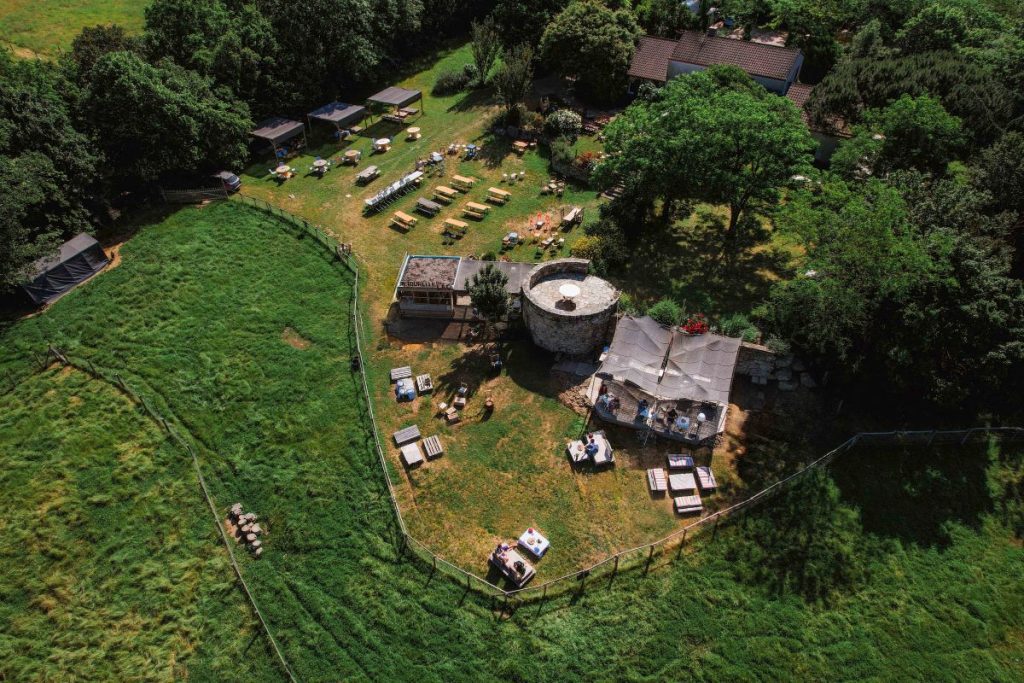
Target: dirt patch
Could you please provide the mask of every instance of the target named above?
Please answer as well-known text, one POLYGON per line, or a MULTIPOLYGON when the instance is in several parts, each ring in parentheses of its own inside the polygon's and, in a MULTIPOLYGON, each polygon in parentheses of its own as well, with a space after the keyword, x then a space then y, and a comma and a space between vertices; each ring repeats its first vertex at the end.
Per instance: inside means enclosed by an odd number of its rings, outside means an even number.
POLYGON ((121 263, 121 259, 120 250, 124 243, 125 242, 118 242, 118 243, 110 245, 104 248, 105 253, 110 262, 107 267, 108 270, 118 267, 121 263))
POLYGON ((311 346, 311 342, 303 337, 291 327, 285 327, 281 335, 282 341, 299 350, 306 350, 311 346))
POLYGON ((591 377, 582 377, 560 372, 552 372, 552 379, 557 388, 559 401, 579 415, 587 416, 590 410, 587 398, 587 390, 591 381, 591 377))

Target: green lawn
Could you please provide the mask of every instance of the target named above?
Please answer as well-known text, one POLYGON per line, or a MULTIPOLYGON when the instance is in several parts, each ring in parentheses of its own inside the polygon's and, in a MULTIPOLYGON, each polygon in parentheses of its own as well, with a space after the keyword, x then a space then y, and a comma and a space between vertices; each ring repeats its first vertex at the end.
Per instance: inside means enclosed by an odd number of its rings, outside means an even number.
MULTIPOLYGON (((219 506, 238 500, 260 513, 269 531, 263 560, 242 559, 244 572, 299 679, 455 680, 738 679, 1019 680, 1024 647, 1024 551, 993 511, 993 490, 971 486, 969 510, 934 505, 929 491, 950 474, 949 463, 977 458, 976 451, 878 453, 837 478, 847 504, 862 511, 863 527, 852 541, 869 572, 823 607, 744 578, 730 550, 743 542, 744 527, 726 528, 673 564, 658 563, 647 577, 635 571, 587 582, 585 589, 521 609, 501 620, 490 602, 423 565, 396 560, 392 517, 348 362, 350 276, 312 245, 235 202, 184 211, 147 225, 122 248, 123 263, 65 297, 42 314, 0 331, 0 371, 27 378, 32 358, 49 340, 104 367, 115 368, 193 435, 219 506), (899 515, 928 517, 912 528, 942 528, 941 543, 877 523, 880 501, 906 494, 899 515), (891 489, 892 464, 875 479, 864 474, 879 463, 907 462, 911 458, 940 466, 915 468, 904 489, 891 489)), ((151 633, 117 655, 100 658, 104 645, 79 653, 80 623, 73 621, 34 626, 37 595, 46 595, 35 579, 17 593, 4 593, 0 635, 0 677, 13 680, 40 678, 169 678, 166 661, 140 675, 134 665, 150 646, 174 650, 178 679, 280 679, 262 638, 253 642, 230 674, 218 667, 219 657, 239 659, 234 647, 254 626, 239 609, 221 547, 208 524, 181 520, 188 505, 200 515, 198 492, 186 464, 129 405, 73 373, 64 380, 56 373, 25 382, 15 397, 3 397, 0 428, 5 497, 19 505, 25 468, 34 468, 37 495, 54 496, 44 485, 70 481, 41 469, 64 448, 83 453, 78 439, 59 445, 54 434, 71 432, 63 415, 75 394, 84 401, 73 414, 96 447, 87 460, 105 468, 118 443, 147 443, 155 463, 135 486, 143 502, 156 501, 144 477, 167 475, 173 500, 155 508, 159 520, 176 519, 181 536, 175 558, 160 571, 176 572, 189 559, 208 557, 225 611, 216 620, 231 635, 211 636, 200 617, 188 622, 200 644, 194 649, 151 633), (80 660, 73 675, 50 668, 17 640, 16 624, 71 645, 80 660)), ((92 555, 36 559, 30 544, 5 543, 0 582, 13 586, 20 567, 65 561, 66 572, 101 575, 113 563, 140 581, 161 564, 127 552, 100 553, 102 534, 127 522, 83 516, 73 530, 98 546, 92 555)), ((116 470, 70 492, 69 507, 102 517, 123 473, 116 470)), ((18 519, 36 536, 63 530, 62 519, 20 511, 18 519)), ((168 616, 159 621, 162 633, 185 627, 168 616)), ((67 547, 46 543, 47 555, 67 553, 67 547)), ((198 598, 179 612, 216 604, 198 598)), ((801 504, 799 489, 779 503, 801 504)), ((103 596, 130 591, 115 582, 103 596)))
POLYGON ((0 395, 0 439, 4 456, 0 474, 0 557, 0 679, 27 680, 183 678, 187 675, 212 678, 263 677, 272 666, 266 644, 241 593, 233 585, 233 574, 187 455, 169 442, 144 413, 109 386, 74 370, 54 368, 27 379, 11 392, 0 395))
POLYGON ((18 56, 26 57, 39 56, 47 58, 55 57, 59 51, 70 48, 72 40, 83 28, 103 24, 117 23, 131 32, 142 31, 146 1, 136 0, 0 0, 0 45, 5 43, 13 49, 18 56))

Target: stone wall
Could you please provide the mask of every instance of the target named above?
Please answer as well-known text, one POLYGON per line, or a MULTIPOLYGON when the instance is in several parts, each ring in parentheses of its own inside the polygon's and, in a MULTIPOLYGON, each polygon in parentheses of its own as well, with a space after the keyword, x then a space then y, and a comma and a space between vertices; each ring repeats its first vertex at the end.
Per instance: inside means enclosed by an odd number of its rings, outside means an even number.
POLYGON ((744 342, 740 347, 734 374, 750 376, 752 383, 763 386, 773 381, 778 382, 778 388, 783 391, 791 391, 800 386, 813 389, 817 384, 802 362, 791 354, 776 354, 764 346, 744 342))

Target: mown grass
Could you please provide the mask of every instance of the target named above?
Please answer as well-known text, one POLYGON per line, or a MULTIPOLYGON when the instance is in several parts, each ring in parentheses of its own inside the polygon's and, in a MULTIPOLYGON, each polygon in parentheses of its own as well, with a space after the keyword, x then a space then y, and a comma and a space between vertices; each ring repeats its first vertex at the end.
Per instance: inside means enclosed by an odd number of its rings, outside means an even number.
POLYGON ((187 455, 167 441, 147 416, 111 387, 72 370, 51 369, 22 381, 14 391, 0 395, 0 434, 4 456, 0 476, 0 658, 0 677, 8 680, 137 679, 180 679, 187 675, 257 680, 273 670, 267 647, 234 578, 187 455))
MULTIPOLYGON (((745 541, 745 527, 724 528, 673 563, 586 582, 585 589, 521 608, 504 620, 491 603, 422 564, 396 558, 392 517, 347 361, 351 350, 347 314, 351 282, 311 244, 235 203, 181 212, 148 227, 122 248, 123 264, 65 297, 46 312, 1 333, 5 367, 28 369, 31 352, 48 340, 106 367, 121 367, 127 378, 193 433, 219 505, 239 500, 262 515, 270 532, 262 561, 243 560, 243 569, 300 680, 415 680, 743 679, 1018 680, 1024 651, 1024 550, 984 504, 975 518, 948 517, 946 542, 933 545, 868 524, 868 498, 852 494, 841 476, 842 500, 865 519, 851 541, 866 569, 863 580, 839 590, 825 604, 749 579, 727 551, 745 541), (289 344, 288 326, 311 343, 304 351, 289 344)), ((273 663, 262 655, 237 675, 216 670, 202 651, 180 662, 194 680, 279 678, 273 663)), ((116 430, 108 413, 88 416, 93 430, 116 430)), ((207 526, 193 534, 212 553, 221 551, 207 526)), ((858 464, 862 468, 908 456, 896 450, 858 464)), ((11 620, 25 611, 24 602, 5 600, 11 620)), ((10 459, 11 429, 0 431, 5 462, 10 459)), ((103 678, 105 670, 83 665, 80 677, 103 678)), ((925 498, 907 502, 900 514, 932 503, 925 498)), ((18 677, 6 655, 0 668, 9 679, 18 677)), ((71 637, 70 626, 52 626, 60 638, 71 637)), ((21 556, 5 556, 4 573, 21 556)), ((16 422, 33 419, 24 410, 16 422)))
POLYGON ((117 23, 131 32, 141 31, 144 19, 144 11, 147 3, 142 0, 82 0, 75 2, 56 0, 0 0, 0 44, 6 43, 14 50, 16 55, 24 57, 40 56, 46 58, 56 57, 60 51, 69 48, 74 37, 85 27, 117 23))

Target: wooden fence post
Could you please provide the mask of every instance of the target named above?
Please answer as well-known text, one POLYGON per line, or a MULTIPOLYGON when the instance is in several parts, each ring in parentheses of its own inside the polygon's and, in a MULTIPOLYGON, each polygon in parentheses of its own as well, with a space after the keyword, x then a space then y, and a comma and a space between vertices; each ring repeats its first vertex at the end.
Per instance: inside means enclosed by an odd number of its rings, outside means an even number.
POLYGON ((679 549, 677 553, 677 560, 681 557, 683 549, 685 545, 687 531, 684 527, 682 537, 680 540, 679 549))

